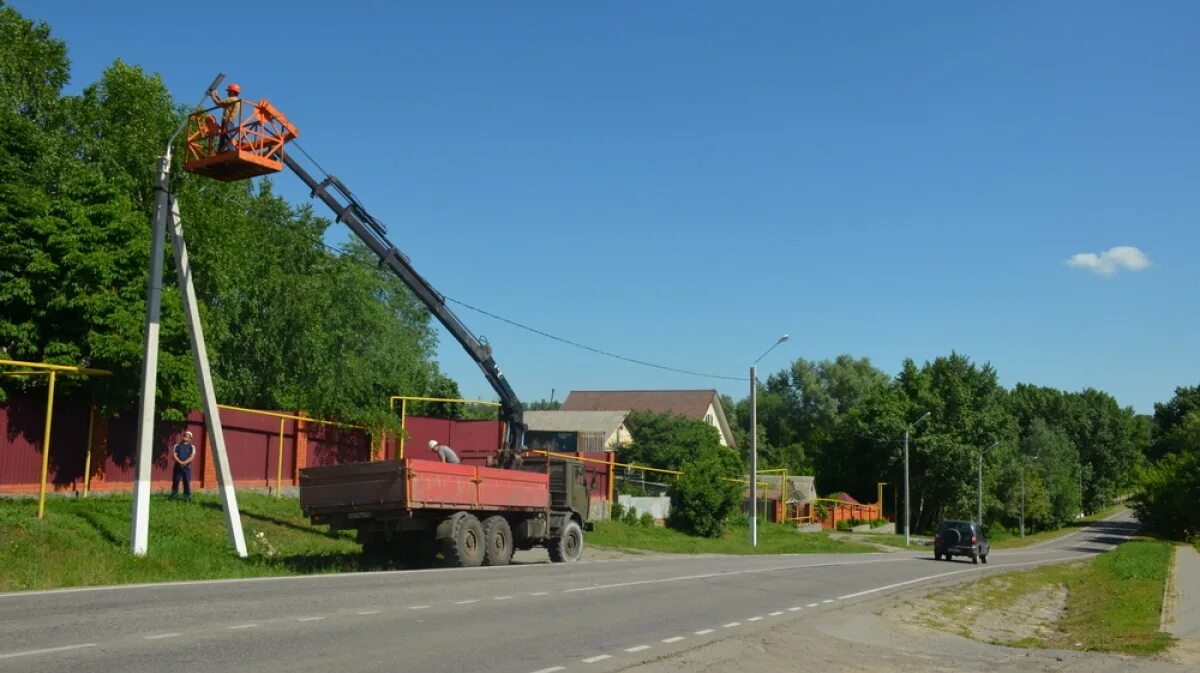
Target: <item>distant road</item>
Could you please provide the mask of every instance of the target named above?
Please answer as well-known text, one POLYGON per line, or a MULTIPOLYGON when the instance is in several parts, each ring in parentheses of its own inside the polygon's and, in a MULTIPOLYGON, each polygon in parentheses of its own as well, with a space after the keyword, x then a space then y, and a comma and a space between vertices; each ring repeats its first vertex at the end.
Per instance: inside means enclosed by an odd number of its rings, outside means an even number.
POLYGON ((829 555, 652 557, 558 565, 517 565, 499 568, 380 572, 0 594, 0 671, 75 673, 82 671, 211 672, 294 671, 298 672, 553 673, 560 671, 609 671, 701 644, 734 632, 741 633, 849 601, 869 600, 920 583, 961 579, 972 574, 1085 557, 1107 550, 1137 529, 1126 514, 1034 548, 995 551, 987 565, 932 560, 932 552, 829 555))

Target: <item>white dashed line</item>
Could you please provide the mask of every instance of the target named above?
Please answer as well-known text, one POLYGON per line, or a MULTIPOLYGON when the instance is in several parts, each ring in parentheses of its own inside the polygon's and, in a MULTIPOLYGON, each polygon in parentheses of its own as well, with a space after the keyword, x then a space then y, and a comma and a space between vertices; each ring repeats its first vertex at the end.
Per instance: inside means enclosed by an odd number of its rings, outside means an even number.
POLYGON ((322 616, 313 616, 311 617, 307 617, 297 618, 296 621, 301 622, 307 622, 324 620, 326 618, 322 616))
POLYGON ((733 622, 722 625, 722 628, 730 628, 738 626, 742 625, 741 624, 741 622, 733 622))
POLYGON ((565 667, 561 666, 556 666, 542 669, 540 669, 538 671, 534 671, 531 673, 556 673, 559 671, 565 670, 565 667))
POLYGON ((417 605, 415 606, 409 606, 408 610, 409 609, 412 610, 416 610, 427 609, 431 607, 430 605, 417 605))
POLYGON ((678 642, 685 639, 683 636, 677 636, 668 638, 661 640, 662 643, 668 644, 678 642))
POLYGON ((542 591, 540 592, 535 592, 528 595, 532 596, 544 596, 548 595, 548 592, 542 591))
POLYGON ((175 632, 170 632, 172 633, 167 633, 144 636, 144 639, 149 640, 153 640, 171 638, 178 637, 182 634, 175 632))
POLYGON ((260 625, 252 623, 235 625, 228 627, 229 630, 240 630, 245 629, 256 628, 260 625))
POLYGON ((479 602, 480 599, 469 599, 467 600, 456 601, 454 604, 457 605, 464 605, 479 602))
POLYGON ((365 610, 363 611, 358 611, 357 614, 360 615, 371 615, 380 614, 381 610, 365 610))
POLYGON ((807 607, 811 608, 814 607, 816 607, 820 604, 816 603, 811 603, 807 604, 807 607))
POLYGON ((494 600, 509 600, 513 598, 514 597, 510 595, 508 596, 498 596, 494 597, 494 600))
POLYGON ((55 653, 98 646, 93 643, 84 643, 75 645, 63 646, 51 648, 32 650, 10 653, 0 654, 0 659, 5 659, 42 654, 55 653))
POLYGON ((833 603, 835 601, 832 599, 825 599, 827 600, 823 600, 822 603, 827 604, 833 603))
POLYGON ((789 613, 790 612, 796 612, 802 610, 803 608, 799 606, 795 606, 797 607, 792 607, 788 608, 789 613))
POLYGON ((749 618, 745 621, 750 622, 754 622, 762 620, 764 618, 761 616, 757 616, 749 618))
POLYGON ((584 663, 590 664, 605 660, 611 658, 611 655, 603 654, 587 658, 580 660, 584 663))
POLYGON ((783 611, 774 611, 776 612, 772 612, 767 616, 776 617, 774 616, 779 616, 783 614, 783 611))
POLYGON ((644 644, 624 649, 624 651, 628 653, 632 653, 646 650, 650 648, 650 646, 644 644))
POLYGON ((706 635, 714 632, 714 629, 704 629, 702 630, 696 631, 695 630, 694 635, 706 635))

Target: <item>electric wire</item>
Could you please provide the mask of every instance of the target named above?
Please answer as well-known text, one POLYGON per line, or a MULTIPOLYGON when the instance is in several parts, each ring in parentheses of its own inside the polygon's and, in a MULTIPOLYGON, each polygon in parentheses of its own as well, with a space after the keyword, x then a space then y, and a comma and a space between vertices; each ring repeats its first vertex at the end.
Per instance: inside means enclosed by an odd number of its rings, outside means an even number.
MULTIPOLYGON (((746 377, 739 377, 701 372, 668 366, 626 356, 568 339, 502 316, 443 294, 446 300, 470 310, 515 327, 564 344, 610 358, 650 368, 703 378, 744 382, 750 379, 746 377)), ((239 203, 228 195, 212 189, 201 183, 196 188, 203 193, 220 198, 237 207, 247 216, 254 217, 246 208, 246 204, 239 203)), ((330 245, 320 238, 309 235, 304 232, 297 231, 301 236, 335 254, 344 257, 345 250, 330 245)), ((352 260, 375 270, 375 265, 369 264, 364 260, 352 260)), ((316 161, 309 156, 310 160, 321 172, 328 176, 316 161)), ((305 156, 309 155, 301 147, 297 146, 305 156)))

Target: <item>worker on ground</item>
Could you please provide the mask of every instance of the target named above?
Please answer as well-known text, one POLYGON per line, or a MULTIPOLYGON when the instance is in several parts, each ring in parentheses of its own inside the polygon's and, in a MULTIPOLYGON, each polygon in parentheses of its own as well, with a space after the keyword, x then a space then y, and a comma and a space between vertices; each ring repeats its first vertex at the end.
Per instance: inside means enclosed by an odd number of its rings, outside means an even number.
POLYGON ((223 98, 218 95, 215 89, 209 90, 209 95, 216 105, 222 108, 221 134, 219 143, 218 152, 223 152, 233 149, 233 133, 240 121, 242 113, 242 101, 240 97, 240 86, 232 82, 226 89, 227 96, 223 98))
POLYGON ((192 443, 193 435, 191 431, 185 431, 180 442, 173 447, 171 453, 173 465, 171 499, 177 498, 180 484, 183 484, 183 497, 185 501, 190 501, 191 491, 190 487, 191 471, 191 465, 196 455, 195 448, 192 443))
POLYGON ((461 464, 460 460, 453 450, 448 446, 439 444, 437 440, 430 439, 428 445, 430 450, 439 456, 442 463, 461 464))

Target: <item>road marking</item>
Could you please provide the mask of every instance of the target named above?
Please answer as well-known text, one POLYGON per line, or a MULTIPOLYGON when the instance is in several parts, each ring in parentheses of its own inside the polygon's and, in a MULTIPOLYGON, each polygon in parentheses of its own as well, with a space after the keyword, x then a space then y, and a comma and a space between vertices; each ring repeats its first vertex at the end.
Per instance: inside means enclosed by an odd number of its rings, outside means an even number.
POLYGON ((892 562, 909 559, 875 559, 864 561, 835 561, 816 563, 784 565, 734 571, 719 572, 617 583, 595 585, 561 590, 565 593, 602 590, 652 584, 684 581, 753 574, 776 572, 799 569, 845 566, 892 562))
POLYGON ((802 610, 803 608, 799 606, 795 606, 797 607, 792 607, 788 608, 789 613, 790 612, 794 612, 802 610))
POLYGON ((632 653, 642 651, 649 649, 652 646, 644 644, 624 649, 625 652, 632 653))
POLYGON ((738 626, 742 625, 741 624, 741 622, 733 622, 722 625, 722 628, 730 628, 738 626))
POLYGON ((259 626, 259 624, 251 623, 246 624, 235 625, 227 627, 230 630, 239 630, 246 629, 255 628, 259 626))
POLYGON ((544 591, 539 591, 541 592, 535 592, 528 595, 532 596, 544 596, 548 595, 548 592, 544 591))
POLYGON ((182 633, 174 632, 158 634, 153 635, 145 636, 144 635, 144 639, 151 640, 179 637, 182 633))
POLYGON ((813 608, 811 607, 816 607, 820 604, 813 602, 815 603, 810 603, 805 607, 813 608))
POLYGON ((430 605, 417 605, 415 606, 409 606, 408 610, 409 609, 412 610, 416 610, 427 609, 431 607, 430 605))
POLYGON ((605 660, 612 657, 610 656, 612 655, 602 654, 580 660, 584 663, 590 664, 605 660))
POLYGON ((663 643, 668 644, 684 640, 684 636, 676 636, 675 637, 667 638, 660 641, 663 643))
POLYGON ((42 649, 0 654, 0 659, 5 659, 42 654, 55 653, 98 646, 94 643, 79 644, 42 649))
POLYGON ((453 604, 457 605, 464 605, 479 602, 480 599, 470 599, 458 601, 453 604))
POLYGON ((313 616, 309 617, 296 618, 296 621, 301 622, 306 622, 323 620, 326 618, 322 616, 313 616))
POLYGON ((363 611, 358 611, 357 614, 360 615, 369 615, 380 614, 381 610, 365 610, 363 611))
POLYGON ((763 617, 761 616, 757 616, 749 618, 745 621, 750 622, 755 622, 763 619, 763 617))
POLYGON ((783 611, 774 611, 776 612, 772 612, 767 616, 776 617, 774 616, 779 616, 783 614, 783 611))
POLYGON ((827 604, 833 603, 835 601, 832 599, 825 599, 827 600, 823 600, 822 603, 827 604))
POLYGON ((704 629, 702 630, 696 631, 695 630, 694 635, 706 635, 714 632, 714 629, 704 629))
POLYGON ((555 666, 553 667, 545 668, 534 671, 531 673, 555 673, 566 669, 562 666, 555 666))
POLYGON ((498 596, 494 597, 494 600, 509 600, 513 598, 513 596, 509 595, 507 596, 498 596))
MULTIPOLYGON (((970 568, 942 573, 921 577, 906 581, 887 585, 850 594, 839 596, 838 600, 846 600, 917 583, 933 579, 971 572, 983 571, 987 568, 974 566, 970 568)), ((1095 556, 1095 554, 1077 554, 1069 556, 1035 561, 1005 564, 991 564, 991 569, 1050 564, 1086 558, 1095 556)))

